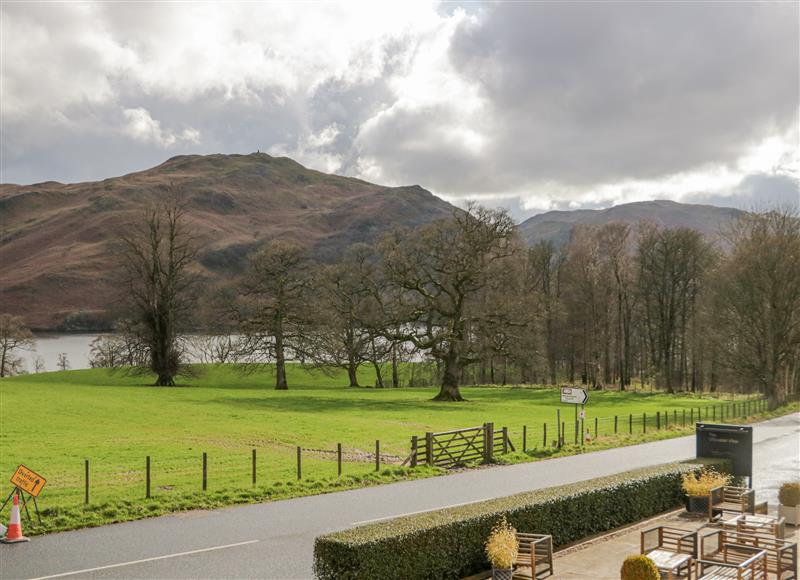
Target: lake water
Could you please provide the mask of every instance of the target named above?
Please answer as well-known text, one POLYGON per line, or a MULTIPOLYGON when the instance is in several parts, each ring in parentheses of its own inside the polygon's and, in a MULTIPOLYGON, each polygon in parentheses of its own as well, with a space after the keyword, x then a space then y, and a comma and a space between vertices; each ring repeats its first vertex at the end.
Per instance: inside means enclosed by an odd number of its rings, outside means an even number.
MULTIPOLYGON (((35 334, 35 350, 22 353, 22 357, 25 361, 25 371, 34 372, 34 361, 37 356, 41 356, 44 362, 45 371, 58 371, 58 357, 60 353, 66 354, 70 370, 91 368, 89 362, 90 347, 93 340, 97 338, 98 334, 35 334)), ((189 362, 199 362, 191 356, 189 362)))
POLYGON ((98 336, 95 334, 36 334, 35 339, 35 350, 26 352, 22 355, 25 360, 26 369, 29 373, 34 371, 34 360, 37 355, 42 357, 46 371, 53 371, 58 370, 57 365, 59 353, 65 353, 72 369, 81 369, 90 368, 89 361, 90 343, 98 336))

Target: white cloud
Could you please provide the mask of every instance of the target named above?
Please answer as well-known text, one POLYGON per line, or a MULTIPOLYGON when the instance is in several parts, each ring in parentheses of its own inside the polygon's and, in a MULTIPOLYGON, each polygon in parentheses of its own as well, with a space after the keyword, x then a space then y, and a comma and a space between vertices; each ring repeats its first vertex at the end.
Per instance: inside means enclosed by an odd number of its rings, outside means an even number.
POLYGON ((333 3, 168 3, 3 3, 0 114, 4 126, 2 175, 12 181, 98 179, 160 163, 165 153, 264 152, 289 156, 317 170, 347 174, 389 185, 419 184, 449 199, 508 199, 518 206, 538 209, 616 203, 654 197, 690 200, 702 194, 724 200, 776 185, 784 192, 798 177, 798 79, 797 55, 785 46, 798 46, 797 6, 777 4, 607 3, 582 6, 560 3, 503 3, 483 5, 430 2, 391 3, 350 1, 333 3))
POLYGON ((332 148, 340 131, 336 124, 331 124, 317 133, 310 133, 301 137, 294 146, 284 143, 277 144, 267 149, 271 155, 291 157, 305 166, 328 173, 334 173, 340 171, 343 159, 341 155, 332 152, 332 148))
POLYGON ((123 110, 124 124, 121 131, 129 137, 142 143, 151 143, 165 149, 170 148, 181 142, 196 144, 200 142, 200 134, 196 129, 187 128, 180 132, 176 133, 162 129, 160 122, 152 118, 149 112, 144 107, 123 110))

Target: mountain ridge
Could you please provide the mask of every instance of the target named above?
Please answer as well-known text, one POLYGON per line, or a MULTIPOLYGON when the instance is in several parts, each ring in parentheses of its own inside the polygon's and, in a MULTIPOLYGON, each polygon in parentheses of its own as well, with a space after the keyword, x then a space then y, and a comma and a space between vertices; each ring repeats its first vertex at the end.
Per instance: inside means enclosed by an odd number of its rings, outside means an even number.
POLYGON ((112 242, 115 235, 149 199, 176 187, 187 201, 187 218, 203 245, 199 257, 201 274, 212 281, 242 270, 246 255, 269 239, 280 237, 306 245, 319 259, 331 259, 354 241, 372 242, 395 225, 413 227, 452 215, 456 208, 419 186, 389 187, 309 169, 289 158, 257 153, 246 155, 176 155, 155 167, 97 181, 70 184, 48 181, 30 185, 0 184, 0 213, 3 217, 0 241, 0 261, 4 274, 0 283, 2 310, 22 315, 31 326, 42 329, 69 328, 98 325, 111 304, 114 287, 109 274, 114 265, 112 242))
POLYGON ((530 245, 543 241, 550 241, 559 246, 566 244, 574 227, 578 225, 602 225, 607 223, 620 222, 634 224, 644 220, 653 222, 666 228, 687 227, 696 230, 712 238, 718 237, 725 226, 745 212, 734 208, 700 204, 689 204, 666 200, 651 200, 622 204, 602 209, 557 210, 535 215, 521 222, 518 227, 521 236, 530 245))

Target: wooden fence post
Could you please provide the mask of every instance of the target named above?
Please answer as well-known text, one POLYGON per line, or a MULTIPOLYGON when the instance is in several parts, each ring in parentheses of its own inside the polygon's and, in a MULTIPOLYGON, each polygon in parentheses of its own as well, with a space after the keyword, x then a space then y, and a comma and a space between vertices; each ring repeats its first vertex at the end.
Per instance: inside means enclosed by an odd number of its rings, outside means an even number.
POLYGON ((486 456, 486 463, 491 463, 493 460, 494 434, 494 426, 492 422, 488 422, 486 425, 486 437, 487 443, 485 448, 486 456))
POLYGON ((690 423, 694 423, 694 408, 691 408, 690 411, 690 423))
POLYGON ((632 436, 633 428, 633 423, 632 414, 633 413, 629 414, 629 434, 631 434, 632 436))
POLYGON ((257 452, 255 448, 252 451, 252 485, 255 486, 257 478, 257 452))
POLYGON ((523 452, 527 452, 527 426, 523 425, 522 447, 523 452))
POLYGON ((646 413, 643 413, 643 433, 646 433, 646 413))
POLYGON ((599 417, 595 417, 595 421, 594 419, 595 425, 595 435, 594 433, 595 439, 599 438, 598 418, 599 417))
POLYGON ((380 441, 376 439, 375 445, 376 453, 375 451, 376 459, 376 471, 380 471, 380 441))
POLYGON ((502 429, 502 442, 503 454, 506 454, 508 451, 508 431, 507 427, 504 426, 502 429))
POLYGON ((558 433, 557 436, 557 447, 560 449, 562 445, 563 430, 562 425, 560 414, 560 409, 557 409, 557 419, 556 428, 558 433))
POLYGON ((89 504, 89 492, 90 482, 89 484, 90 478, 89 461, 87 458, 85 461, 85 504, 89 504))
POLYGON ((342 472, 342 448, 341 443, 337 443, 337 476, 341 478, 342 472))
POLYGON ((561 426, 561 434, 559 438, 559 449, 562 447, 565 441, 565 421, 562 421, 561 426))
POLYGON ((547 448, 547 424, 545 421, 543 424, 543 448, 547 448))
POLYGON ((418 437, 416 436, 412 436, 411 443, 411 458, 410 467, 416 467, 417 465, 418 441, 418 437))
POLYGON ((617 435, 618 431, 618 417, 619 416, 615 415, 614 420, 614 434, 617 435))
POLYGON ((426 432, 426 462, 430 467, 433 463, 433 432, 426 432))
POLYGON ((656 424, 657 430, 660 430, 661 424, 661 415, 660 411, 657 411, 656 416, 656 424))
POLYGON ((674 410, 673 415, 673 424, 677 425, 678 420, 677 417, 677 410, 674 410))
POLYGON ((203 451, 202 458, 202 490, 205 491, 207 490, 207 453, 203 451))
POLYGON ((297 479, 300 480, 302 476, 301 455, 301 447, 297 446, 296 450, 297 470, 297 479))
POLYGON ((146 458, 146 499, 150 499, 151 495, 151 459, 149 455, 146 458))

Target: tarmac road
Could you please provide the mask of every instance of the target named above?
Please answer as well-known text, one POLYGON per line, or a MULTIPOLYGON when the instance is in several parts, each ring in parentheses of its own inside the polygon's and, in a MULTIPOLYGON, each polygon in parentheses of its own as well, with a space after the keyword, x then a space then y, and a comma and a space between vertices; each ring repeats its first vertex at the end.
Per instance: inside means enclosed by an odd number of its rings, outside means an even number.
MULTIPOLYGON (((4 579, 61 577, 74 578, 312 578, 313 539, 324 533, 375 520, 568 483, 667 462, 688 459, 694 456, 694 436, 544 461, 466 471, 440 477, 289 500, 202 512, 198 511, 33 538, 28 544, 0 545, 0 577, 4 579)), ((754 480, 758 499, 776 502, 779 482, 800 478, 800 412, 755 425, 754 480)))

